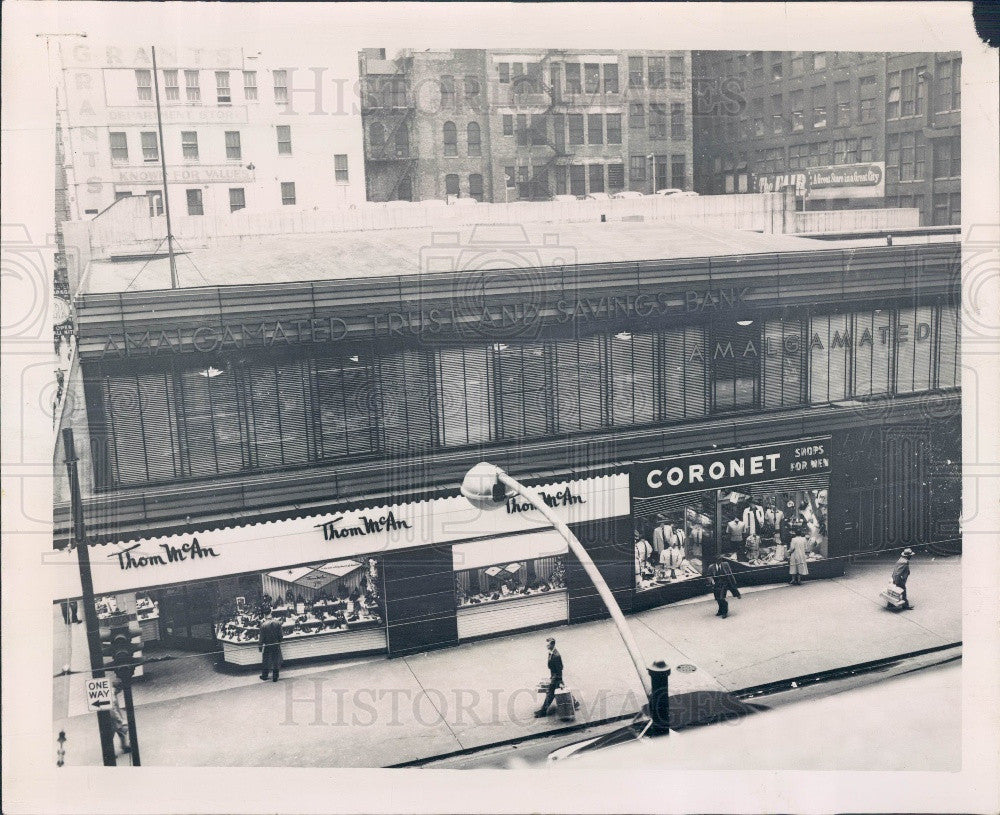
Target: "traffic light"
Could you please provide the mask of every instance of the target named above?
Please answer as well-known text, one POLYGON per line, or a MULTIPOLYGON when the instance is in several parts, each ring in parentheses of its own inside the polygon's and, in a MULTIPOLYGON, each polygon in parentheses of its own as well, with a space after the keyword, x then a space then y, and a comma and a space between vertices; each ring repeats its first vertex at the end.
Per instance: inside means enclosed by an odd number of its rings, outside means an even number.
POLYGON ((141 628, 138 622, 125 612, 115 612, 103 620, 100 626, 100 635, 104 669, 114 671, 123 682, 131 679, 142 656, 141 628))

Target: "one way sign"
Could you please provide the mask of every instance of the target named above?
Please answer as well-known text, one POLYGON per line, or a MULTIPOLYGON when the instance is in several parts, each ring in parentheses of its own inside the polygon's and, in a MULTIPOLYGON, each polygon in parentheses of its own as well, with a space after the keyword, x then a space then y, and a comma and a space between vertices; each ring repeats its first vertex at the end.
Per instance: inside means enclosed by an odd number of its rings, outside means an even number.
POLYGON ((90 710, 97 711, 110 709, 112 705, 113 690, 110 678, 104 677, 95 679, 91 678, 85 680, 85 685, 87 702, 90 710))

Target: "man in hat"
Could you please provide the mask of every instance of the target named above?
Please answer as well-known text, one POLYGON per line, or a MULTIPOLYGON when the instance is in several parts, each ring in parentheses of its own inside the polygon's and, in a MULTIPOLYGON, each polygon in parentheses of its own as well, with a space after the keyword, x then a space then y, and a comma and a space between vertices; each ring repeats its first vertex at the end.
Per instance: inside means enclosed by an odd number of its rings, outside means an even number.
POLYGON ((895 565, 892 575, 892 583, 896 586, 901 589, 903 602, 902 610, 908 610, 914 608, 909 602, 906 589, 906 585, 910 572, 910 560, 915 554, 912 549, 907 548, 902 551, 898 560, 895 565))
POLYGON ((563 664, 561 656, 556 648, 554 638, 550 637, 547 640, 548 655, 547 666, 551 676, 544 701, 540 709, 534 712, 534 717, 539 718, 546 716, 549 708, 554 699, 556 690, 563 684, 563 664))
POLYGON ((270 612, 261 623, 259 631, 259 650, 262 654, 262 672, 259 678, 266 681, 270 672, 273 682, 277 682, 282 664, 282 655, 280 643, 283 638, 282 623, 270 612))
POLYGON ((709 566, 707 573, 708 579, 718 606, 716 615, 725 619, 728 615, 729 608, 727 595, 730 591, 737 598, 741 597, 737 584, 730 565, 724 553, 720 551, 717 556, 716 562, 709 566))

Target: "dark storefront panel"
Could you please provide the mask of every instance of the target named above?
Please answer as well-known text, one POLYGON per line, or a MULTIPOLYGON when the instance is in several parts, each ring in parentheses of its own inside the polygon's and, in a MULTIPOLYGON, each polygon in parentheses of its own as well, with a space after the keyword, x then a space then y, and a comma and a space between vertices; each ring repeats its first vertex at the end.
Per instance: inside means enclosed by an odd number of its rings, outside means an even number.
POLYGON ((383 563, 389 655, 396 656, 453 645, 458 643, 455 601, 455 583, 451 546, 422 548, 386 553, 383 563))
MULTIPOLYGON (((593 523, 570 525, 571 529, 586 549, 625 613, 632 611, 632 598, 634 593, 633 566, 632 523, 628 515, 593 523)), ((573 623, 607 616, 607 611, 591 580, 577 559, 570 553, 566 558, 566 579, 569 596, 569 621, 573 623)))

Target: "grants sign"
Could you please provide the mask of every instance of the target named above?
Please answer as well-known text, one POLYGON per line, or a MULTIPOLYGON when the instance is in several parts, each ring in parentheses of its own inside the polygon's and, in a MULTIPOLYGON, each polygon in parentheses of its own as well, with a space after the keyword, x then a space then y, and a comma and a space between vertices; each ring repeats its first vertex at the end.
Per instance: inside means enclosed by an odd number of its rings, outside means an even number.
POLYGON ((802 440, 727 451, 718 451, 634 463, 629 476, 632 499, 655 497, 769 481, 804 474, 818 474, 830 471, 831 437, 802 440))

